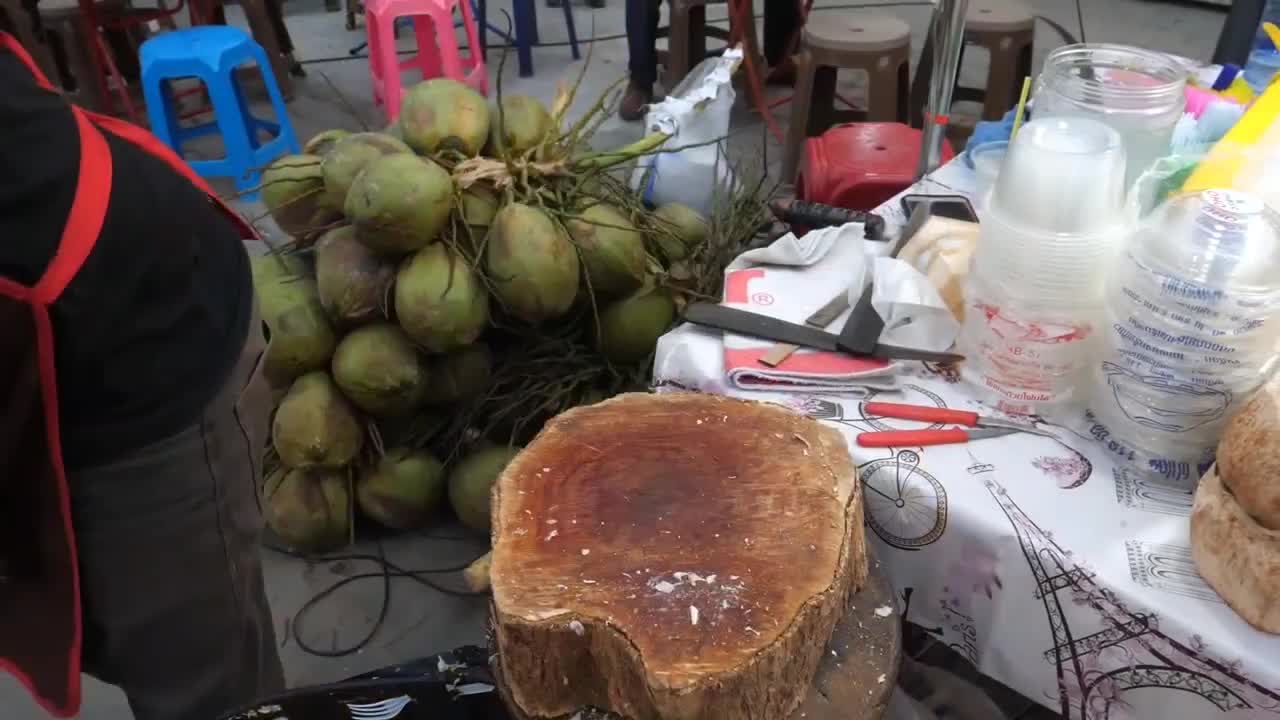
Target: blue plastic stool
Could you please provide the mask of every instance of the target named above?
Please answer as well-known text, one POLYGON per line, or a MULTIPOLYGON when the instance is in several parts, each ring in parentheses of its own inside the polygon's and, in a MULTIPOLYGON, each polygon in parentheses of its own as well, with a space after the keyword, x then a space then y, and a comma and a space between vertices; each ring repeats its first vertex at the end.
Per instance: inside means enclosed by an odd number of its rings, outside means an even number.
POLYGON ((241 196, 253 200, 257 194, 247 192, 260 184, 261 169, 283 154, 301 152, 265 51, 244 31, 230 26, 201 26, 168 32, 147 40, 140 49, 141 79, 152 132, 181 156, 183 143, 198 137, 220 132, 226 151, 225 158, 218 160, 188 162, 201 177, 232 177, 241 196), (206 84, 216 120, 192 127, 179 127, 176 109, 166 81, 193 76, 206 84), (248 61, 254 61, 262 73, 277 121, 269 122, 253 117, 235 74, 236 67, 248 61), (264 143, 259 136, 264 130, 273 137, 264 143))

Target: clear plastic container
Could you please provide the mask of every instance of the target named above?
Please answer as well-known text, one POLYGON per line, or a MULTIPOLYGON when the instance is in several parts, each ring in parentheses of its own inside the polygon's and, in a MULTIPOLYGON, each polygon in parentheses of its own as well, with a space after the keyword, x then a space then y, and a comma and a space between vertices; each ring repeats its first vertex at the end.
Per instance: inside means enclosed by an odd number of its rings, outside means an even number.
POLYGON ((1280 218, 1255 195, 1231 190, 1208 190, 1168 201, 1143 220, 1106 279, 1104 310, 1100 316, 1099 359, 1091 370, 1089 408, 1117 457, 1137 471, 1193 484, 1212 457, 1221 432, 1232 412, 1262 383, 1275 361, 1280 324, 1273 316, 1280 307, 1280 218))
POLYGON ((959 343, 967 358, 960 372, 986 403, 1008 413, 1053 416, 1080 404, 1079 381, 1089 364, 1088 346, 1101 303, 1104 268, 1111 260, 1127 230, 1122 181, 1125 171, 1124 148, 1118 133, 1097 119, 1074 118, 1038 118, 1025 125, 1010 145, 984 211, 978 243, 965 288, 966 309, 959 343))
POLYGON ((1061 47, 1049 54, 1036 84, 1033 116, 1037 118, 1073 116, 1088 117, 1104 121, 1123 137, 1128 162, 1125 184, 1126 188, 1155 161, 1168 153, 1174 128, 1185 108, 1186 69, 1178 61, 1167 55, 1122 45, 1096 44, 1078 44, 1061 47))
POLYGON ((976 146, 967 151, 968 162, 974 170, 975 180, 975 188, 974 197, 978 205, 979 210, 985 209, 987 199, 999 173, 1008 149, 1008 141, 993 141, 976 146))

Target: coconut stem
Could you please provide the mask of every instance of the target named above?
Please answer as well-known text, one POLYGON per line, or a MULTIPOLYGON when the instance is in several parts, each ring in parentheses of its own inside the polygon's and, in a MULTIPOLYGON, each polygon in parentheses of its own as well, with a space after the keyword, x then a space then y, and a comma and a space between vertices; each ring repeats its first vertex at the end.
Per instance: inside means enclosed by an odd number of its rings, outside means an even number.
POLYGON ((602 169, 618 165, 656 151, 672 136, 666 133, 651 133, 628 145, 613 150, 596 153, 580 158, 572 163, 575 170, 579 172, 592 169, 602 169))

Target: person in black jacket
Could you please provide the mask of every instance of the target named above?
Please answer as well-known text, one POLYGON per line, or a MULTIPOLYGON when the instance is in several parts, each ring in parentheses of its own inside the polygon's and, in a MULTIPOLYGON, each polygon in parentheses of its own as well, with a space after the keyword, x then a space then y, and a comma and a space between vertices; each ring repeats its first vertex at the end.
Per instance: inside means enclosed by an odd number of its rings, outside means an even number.
POLYGON ((0 531, 0 667, 14 670, 48 709, 61 714, 75 711, 79 701, 78 667, 124 690, 137 720, 206 720, 284 688, 259 557, 261 455, 266 439, 271 392, 259 370, 265 344, 255 305, 243 224, 216 202, 180 162, 143 130, 88 116, 34 75, 16 41, 0 32, 0 269, 0 368, 18 368, 0 377, 0 426, 8 431, 0 445, 0 527, 27 527, 24 537, 0 531), (34 399, 37 367, 44 405, 34 399), (40 289, 57 287, 45 303, 40 289))

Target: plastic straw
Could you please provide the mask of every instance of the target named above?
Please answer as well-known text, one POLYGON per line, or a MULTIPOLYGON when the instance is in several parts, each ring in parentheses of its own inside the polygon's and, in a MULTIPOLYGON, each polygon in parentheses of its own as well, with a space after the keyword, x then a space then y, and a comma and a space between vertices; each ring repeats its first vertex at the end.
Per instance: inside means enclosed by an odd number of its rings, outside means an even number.
POLYGON ((1021 125, 1025 111, 1025 107, 1028 99, 1031 85, 1031 76, 1026 76, 1022 85, 1020 96, 1016 109, 1014 123, 1011 131, 1010 140, 1015 137, 1021 125))

